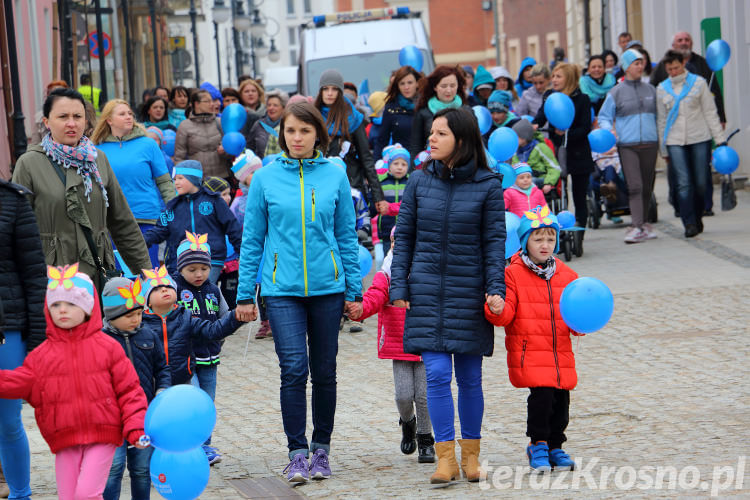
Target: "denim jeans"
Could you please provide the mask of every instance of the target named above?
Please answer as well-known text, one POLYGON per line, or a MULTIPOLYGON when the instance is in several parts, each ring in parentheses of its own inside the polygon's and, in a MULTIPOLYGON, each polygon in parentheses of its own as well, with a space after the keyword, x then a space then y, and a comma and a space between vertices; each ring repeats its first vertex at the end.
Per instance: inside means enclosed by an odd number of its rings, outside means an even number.
POLYGON ((675 191, 681 218, 685 226, 698 223, 702 217, 705 206, 705 197, 707 176, 705 170, 709 160, 711 141, 704 142, 681 146, 666 146, 668 151, 675 182, 675 191))
POLYGON ((451 384, 454 366, 458 391, 458 409, 462 439, 480 439, 484 404, 482 388, 482 356, 439 352, 423 352, 422 356, 426 371, 427 385, 427 402, 436 442, 453 441, 455 437, 454 421, 455 415, 451 384))
POLYGON ((150 497, 151 481, 150 474, 150 459, 152 454, 153 448, 139 449, 133 446, 129 447, 127 441, 124 444, 116 449, 106 486, 103 496, 104 500, 115 500, 119 499, 121 490, 121 484, 126 463, 129 473, 131 481, 131 496, 133 500, 148 500, 150 497))
MULTIPOLYGON (((159 267, 159 244, 154 244, 147 248, 151 262, 153 267, 159 267)), ((138 225, 141 232, 144 235, 157 226, 153 224, 139 223, 138 225)), ((138 274, 138 270, 130 270, 136 274, 138 274)))
POLYGON ((274 333, 274 342, 281 372, 280 401, 284 431, 287 436, 290 460, 294 455, 301 453, 307 456, 310 448, 305 434, 306 426, 306 389, 309 372, 312 385, 312 418, 313 422, 312 449, 322 448, 329 453, 336 405, 336 358, 338 350, 339 321, 343 313, 344 293, 305 297, 276 297, 268 296, 264 298, 271 327, 274 333))
POLYGON ((212 264, 208 279, 210 282, 216 285, 221 274, 223 269, 223 265, 214 265, 212 264))
MULTIPOLYGON (((196 364, 196 374, 200 388, 204 391, 211 397, 212 401, 215 400, 217 379, 217 373, 218 365, 215 364, 209 365, 196 364)), ((210 435, 204 444, 209 446, 211 443, 211 437, 210 435)))
MULTIPOLYGON (((21 399, 0 399, 0 460, 10 491, 10 499, 28 499, 32 493, 30 485, 30 450, 28 441, 21 418, 22 403, 21 399)), ((0 346, 0 369, 14 369, 22 365, 26 354, 26 346, 19 331, 4 331, 6 342, 0 346)))

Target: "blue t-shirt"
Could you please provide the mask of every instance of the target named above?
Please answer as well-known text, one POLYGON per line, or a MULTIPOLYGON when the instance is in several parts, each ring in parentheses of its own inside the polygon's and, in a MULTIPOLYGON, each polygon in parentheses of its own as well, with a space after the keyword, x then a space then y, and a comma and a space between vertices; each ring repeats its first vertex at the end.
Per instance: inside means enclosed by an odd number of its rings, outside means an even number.
POLYGON ((133 215, 137 219, 158 219, 163 207, 161 195, 155 181, 158 177, 168 173, 163 154, 154 140, 145 136, 140 136, 124 142, 105 142, 97 146, 107 157, 124 195, 128 202, 133 215))

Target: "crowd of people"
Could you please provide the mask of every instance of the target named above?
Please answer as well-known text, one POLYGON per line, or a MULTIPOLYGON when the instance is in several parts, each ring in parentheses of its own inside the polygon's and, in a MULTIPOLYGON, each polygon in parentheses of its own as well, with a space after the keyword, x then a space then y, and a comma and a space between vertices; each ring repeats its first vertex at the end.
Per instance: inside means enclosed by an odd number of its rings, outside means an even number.
MULTIPOLYGON (((22 398, 34 405, 40 430, 55 456, 59 497, 118 498, 124 467, 130 471, 133 498, 149 498, 149 449, 141 440, 147 403, 172 384, 193 384, 215 398, 222 339, 261 315, 257 339, 272 338, 280 367, 281 418, 288 443, 287 479, 293 483, 331 477, 329 458, 336 408, 336 359, 342 316, 355 322, 378 313, 378 357, 393 360, 394 389, 404 454, 418 453, 418 462, 439 462, 431 483, 481 479, 479 460, 483 410, 482 361, 494 351, 493 325, 505 326, 510 382, 528 389, 528 464, 537 472, 573 467, 563 448, 571 391, 577 381, 569 330, 559 317, 559 295, 577 275, 557 258, 561 225, 547 204, 569 178, 577 226, 588 223, 586 196, 595 181, 602 197, 625 188, 632 221, 624 240, 634 244, 657 236, 647 221, 658 154, 667 158, 671 200, 689 238, 703 231, 703 217, 711 214, 710 142, 723 143, 725 118, 720 92, 703 58, 693 52, 691 35, 681 32, 656 66, 641 43, 622 33, 620 57, 611 50, 591 57, 583 69, 557 52, 551 65, 524 58, 515 80, 505 67, 438 66, 427 76, 409 65, 394 69, 388 89, 359 97, 342 67, 323 71, 316 96, 290 95, 244 76, 236 88, 163 86, 145 91, 136 110, 121 98, 102 103, 87 74, 76 91, 63 81, 50 82, 33 144, 15 165, 12 182, 0 181, 0 226, 9 237, 0 242, 4 343, 0 348, 0 431, 0 457, 12 498, 30 498, 30 449, 20 419, 22 398), (505 190, 486 148, 491 133, 509 126, 520 139, 512 160, 516 183, 505 190), (235 157, 223 149, 221 111, 235 102, 245 107, 245 150, 235 157), (570 97, 576 111, 570 128, 560 131, 548 122, 543 105, 557 91, 570 97), (360 271, 360 244, 385 257, 369 289, 363 292, 360 271), (587 135, 597 126, 615 133, 618 143, 608 155, 592 154, 587 135), (519 215, 521 249, 506 262, 506 212, 519 215), (452 378, 456 370, 461 458, 456 460, 452 378), (471 106, 485 106, 493 120, 483 136, 471 106), (312 437, 306 437, 308 377, 312 383, 312 437)), ((208 438, 203 448, 211 465, 223 458, 208 438)))

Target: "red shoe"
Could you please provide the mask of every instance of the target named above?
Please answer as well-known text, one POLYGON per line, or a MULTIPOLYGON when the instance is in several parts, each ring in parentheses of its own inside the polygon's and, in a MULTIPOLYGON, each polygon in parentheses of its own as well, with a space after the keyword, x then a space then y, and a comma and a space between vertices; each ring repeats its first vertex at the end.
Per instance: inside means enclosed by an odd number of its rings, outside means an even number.
POLYGON ((268 320, 261 322, 261 326, 255 336, 255 339, 272 338, 272 331, 268 320))

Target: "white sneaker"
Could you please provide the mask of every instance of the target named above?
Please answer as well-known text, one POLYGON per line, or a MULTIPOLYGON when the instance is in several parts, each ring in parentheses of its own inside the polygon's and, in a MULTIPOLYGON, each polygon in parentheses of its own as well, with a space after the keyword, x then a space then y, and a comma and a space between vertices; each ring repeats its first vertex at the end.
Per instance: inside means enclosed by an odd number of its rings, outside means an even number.
POLYGON ((640 228, 634 227, 628 230, 625 236, 624 241, 629 244, 639 243, 646 240, 647 238, 646 232, 640 228))
POLYGON ((644 223, 643 228, 642 228, 646 235, 646 239, 654 239, 658 238, 658 236, 654 230, 651 224, 647 223, 644 223))

